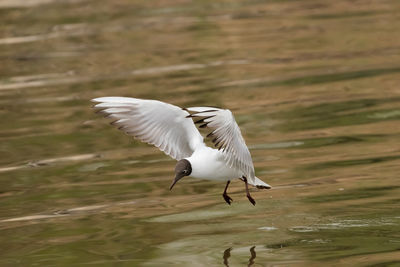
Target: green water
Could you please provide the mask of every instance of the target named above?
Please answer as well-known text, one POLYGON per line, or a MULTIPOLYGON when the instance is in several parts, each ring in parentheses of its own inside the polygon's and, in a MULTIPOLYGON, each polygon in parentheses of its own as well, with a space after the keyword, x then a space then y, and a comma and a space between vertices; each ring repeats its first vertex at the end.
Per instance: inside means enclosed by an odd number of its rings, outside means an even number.
POLYGON ((0 117, 3 121, 0 133, 0 266, 69 266, 73 265, 124 266, 400 266, 400 86, 400 4, 397 0, 347 1, 179 1, 1 0, 0 5, 0 117), (153 147, 136 141, 111 127, 105 119, 92 112, 90 98, 113 95, 157 99, 181 106, 220 106, 233 110, 252 154, 257 175, 274 187, 270 191, 252 190, 257 205, 253 207, 246 198, 243 183, 238 181, 231 183, 230 196, 235 200, 231 206, 226 205, 221 195, 225 184, 184 178, 170 193, 175 162, 153 147))

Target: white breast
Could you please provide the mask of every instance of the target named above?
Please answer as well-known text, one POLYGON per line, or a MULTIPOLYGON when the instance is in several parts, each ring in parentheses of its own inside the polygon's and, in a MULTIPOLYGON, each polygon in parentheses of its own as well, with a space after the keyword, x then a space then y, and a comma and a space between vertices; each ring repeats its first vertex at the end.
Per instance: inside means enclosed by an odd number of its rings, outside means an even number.
POLYGON ((239 171, 229 167, 223 156, 221 152, 216 149, 204 146, 194 152, 191 157, 187 158, 191 164, 192 168, 192 172, 190 176, 196 178, 211 180, 215 180, 224 181, 230 180, 242 177, 243 174, 239 171))

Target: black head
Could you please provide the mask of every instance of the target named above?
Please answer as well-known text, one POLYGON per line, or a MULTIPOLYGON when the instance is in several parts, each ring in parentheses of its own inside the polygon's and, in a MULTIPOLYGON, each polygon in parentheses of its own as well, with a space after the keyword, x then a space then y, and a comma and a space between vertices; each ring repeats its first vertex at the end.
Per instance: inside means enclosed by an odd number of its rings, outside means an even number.
POLYGON ((185 159, 181 159, 183 160, 178 161, 175 168, 175 175, 176 175, 174 180, 170 187, 170 190, 172 190, 173 186, 182 178, 191 174, 192 170, 191 165, 189 161, 185 159))

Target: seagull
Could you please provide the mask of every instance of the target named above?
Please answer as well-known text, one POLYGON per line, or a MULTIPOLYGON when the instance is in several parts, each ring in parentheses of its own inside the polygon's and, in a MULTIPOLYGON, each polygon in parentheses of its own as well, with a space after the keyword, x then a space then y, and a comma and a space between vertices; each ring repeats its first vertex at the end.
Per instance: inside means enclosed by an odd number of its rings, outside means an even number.
POLYGON ((232 179, 240 179, 245 183, 246 196, 253 205, 257 204, 249 192, 248 184, 261 189, 268 189, 272 187, 256 177, 250 152, 246 145, 239 128, 232 113, 229 109, 223 109, 212 107, 195 107, 183 108, 160 101, 125 97, 99 97, 91 100, 96 103, 94 107, 97 111, 114 120, 111 124, 126 133, 141 141, 155 146, 169 156, 178 161, 175 167, 175 177, 170 187, 170 191, 178 181, 184 177, 188 176, 201 179, 226 182, 225 188, 222 195, 227 204, 231 205, 232 199, 226 192, 232 179), (206 128, 209 132, 206 137, 211 140, 215 148, 209 147, 204 143, 204 139, 197 128, 196 124, 201 128, 206 128))

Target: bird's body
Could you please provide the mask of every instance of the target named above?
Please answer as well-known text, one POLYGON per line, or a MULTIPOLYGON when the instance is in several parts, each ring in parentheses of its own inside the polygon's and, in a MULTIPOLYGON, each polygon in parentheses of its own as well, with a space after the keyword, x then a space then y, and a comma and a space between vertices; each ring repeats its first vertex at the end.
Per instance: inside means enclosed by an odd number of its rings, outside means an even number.
POLYGON ((247 195, 251 203, 256 204, 248 192, 247 184, 262 188, 269 189, 270 186, 256 177, 250 153, 232 114, 229 110, 210 107, 195 107, 182 109, 176 106, 159 101, 122 97, 104 97, 91 100, 99 103, 94 106, 109 117, 115 120, 112 124, 117 126, 123 131, 144 142, 154 145, 167 154, 178 161, 175 170, 176 176, 171 188, 184 176, 190 176, 196 178, 227 182, 223 195, 226 202, 230 204, 232 200, 226 193, 230 180, 238 178, 245 182, 247 195), (207 128, 213 131, 206 136, 211 139, 217 149, 209 147, 205 144, 202 136, 194 124, 201 124, 199 128, 207 128))
POLYGON ((233 177, 240 178, 244 175, 239 170, 229 167, 226 163, 223 153, 219 150, 203 145, 194 151, 194 152, 189 158, 185 158, 191 163, 192 168, 192 172, 189 176, 196 178, 204 179, 208 180, 225 181, 232 180, 233 177))

